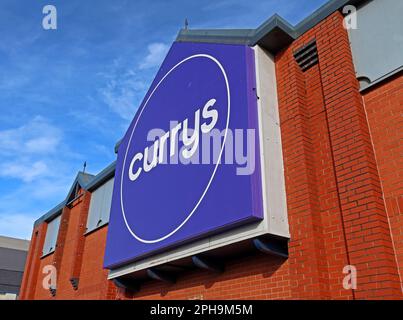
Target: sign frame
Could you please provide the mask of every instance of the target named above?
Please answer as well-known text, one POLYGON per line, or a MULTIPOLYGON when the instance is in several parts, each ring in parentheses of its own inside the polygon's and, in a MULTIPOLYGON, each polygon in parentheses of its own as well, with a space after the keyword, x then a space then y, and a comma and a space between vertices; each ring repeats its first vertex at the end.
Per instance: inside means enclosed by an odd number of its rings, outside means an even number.
POLYGON ((262 182, 263 204, 263 213, 264 217, 262 221, 257 222, 234 228, 215 235, 200 239, 143 259, 114 268, 109 271, 108 279, 113 279, 125 275, 205 252, 232 244, 264 235, 271 235, 282 238, 289 239, 289 232, 286 199, 284 170, 281 141, 281 136, 278 106, 275 67, 274 59, 271 55, 259 46, 253 47, 255 55, 256 91, 258 98, 258 116, 260 152, 259 156, 262 182))

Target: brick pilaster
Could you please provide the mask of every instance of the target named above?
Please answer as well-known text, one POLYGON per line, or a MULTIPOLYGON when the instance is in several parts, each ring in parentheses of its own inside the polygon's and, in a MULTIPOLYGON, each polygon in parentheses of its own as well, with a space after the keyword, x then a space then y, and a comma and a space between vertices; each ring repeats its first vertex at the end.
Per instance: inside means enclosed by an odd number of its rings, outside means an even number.
POLYGON ((358 287, 355 293, 357 298, 387 298, 398 297, 402 295, 386 212, 382 195, 379 176, 361 96, 359 92, 359 85, 355 75, 347 31, 342 26, 343 16, 337 12, 316 27, 317 44, 319 55, 319 63, 322 79, 324 99, 329 125, 330 138, 334 160, 334 164, 350 261, 352 265, 356 266, 358 274, 358 287))
MULTIPOLYGON (((60 224, 57 240, 56 247, 53 258, 53 262, 52 262, 58 272, 60 271, 60 267, 62 262, 63 255, 65 243, 68 227, 70 216, 70 210, 68 207, 64 207, 61 215, 61 219, 60 224)), ((57 275, 57 279, 59 279, 59 275, 57 275)), ((56 281, 59 282, 59 280, 56 281)))
POLYGON ((85 190, 82 197, 81 207, 80 208, 79 219, 76 237, 74 239, 75 242, 74 247, 74 254, 75 258, 73 262, 71 272, 70 279, 74 278, 75 279, 79 279, 80 275, 83 257, 83 253, 85 244, 85 238, 84 233, 85 235, 88 214, 90 203, 91 197, 91 193, 85 190))
POLYGON ((314 147, 309 124, 309 108, 306 93, 306 81, 305 76, 293 58, 293 48, 290 48, 277 57, 276 66, 280 118, 282 138, 286 186, 288 213, 291 237, 289 248, 289 259, 291 283, 291 287, 293 298, 312 299, 317 299, 328 296, 327 284, 321 276, 320 264, 323 259, 323 240, 320 232, 321 227, 319 215, 319 208, 316 185, 314 147))
POLYGON ((35 290, 36 286, 39 276, 40 259, 42 255, 42 251, 47 229, 47 223, 42 223, 34 228, 31 239, 31 241, 25 267, 20 294, 20 299, 27 300, 34 299, 35 295, 35 290))

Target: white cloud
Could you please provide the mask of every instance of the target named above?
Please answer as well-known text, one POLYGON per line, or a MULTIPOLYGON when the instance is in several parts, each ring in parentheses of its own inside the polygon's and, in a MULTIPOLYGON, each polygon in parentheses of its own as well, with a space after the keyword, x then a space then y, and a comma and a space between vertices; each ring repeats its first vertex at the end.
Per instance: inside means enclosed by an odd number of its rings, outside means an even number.
POLYGON ((0 215, 0 235, 18 238, 29 239, 31 238, 33 228, 33 224, 35 220, 34 215, 30 215, 21 213, 8 213, 10 212, 5 213, 1 212, 0 215))
POLYGON ((121 118, 128 121, 132 120, 149 86, 154 75, 153 68, 159 66, 162 62, 169 48, 166 44, 157 42, 147 46, 147 54, 136 67, 129 67, 123 63, 122 59, 115 59, 108 72, 104 72, 97 74, 107 79, 105 87, 99 90, 99 92, 103 100, 113 112, 117 113, 121 118))
POLYGON ((157 42, 159 43, 153 43, 149 45, 148 44, 147 50, 148 48, 148 53, 144 59, 139 65, 140 70, 157 67, 161 64, 167 53, 169 48, 166 44, 157 42))
POLYGON ((139 90, 141 93, 144 86, 141 82, 138 82, 133 79, 117 79, 109 82, 106 87, 100 91, 104 101, 110 108, 122 118, 126 120, 131 120, 133 117, 138 107, 139 101, 138 96, 139 90))
POLYGON ((4 177, 15 178, 20 179, 25 182, 30 182, 39 177, 43 177, 49 173, 48 167, 44 161, 37 161, 33 163, 20 163, 10 162, 1 164, 0 169, 0 176, 4 177))
POLYGON ((28 122, 18 127, 0 131, 0 177, 18 179, 26 183, 50 176, 49 163, 59 162, 54 157, 61 146, 62 136, 62 131, 53 125, 46 119, 40 116, 35 116, 28 122))
POLYGON ((47 178, 37 180, 34 184, 30 184, 25 186, 24 187, 25 192, 29 193, 32 199, 44 200, 55 199, 55 204, 63 200, 72 184, 75 177, 75 174, 65 175, 55 175, 49 172, 49 177, 47 178))
POLYGON ((138 72, 134 69, 130 69, 119 60, 115 60, 111 70, 106 74, 101 75, 107 79, 107 83, 105 87, 99 90, 99 92, 104 102, 108 105, 111 110, 117 114, 123 119, 129 121, 133 118, 138 107, 147 89, 147 81, 145 80, 146 76, 142 73, 138 72))
POLYGON ((29 139, 29 140, 25 142, 24 146, 26 151, 30 153, 42 153, 51 152, 55 151, 60 141, 59 137, 55 136, 48 136, 44 137, 40 137, 29 139))
POLYGON ((51 124, 44 118, 40 116, 36 116, 30 121, 28 123, 16 128, 0 131, 0 153, 7 154, 36 154, 51 153, 56 151, 62 137, 61 130, 51 124))

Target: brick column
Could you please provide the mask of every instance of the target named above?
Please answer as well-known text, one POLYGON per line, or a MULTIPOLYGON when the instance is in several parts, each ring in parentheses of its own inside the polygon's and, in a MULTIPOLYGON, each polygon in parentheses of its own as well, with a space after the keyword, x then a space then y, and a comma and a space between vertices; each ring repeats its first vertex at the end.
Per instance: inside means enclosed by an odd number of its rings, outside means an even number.
POLYGON ((334 164, 349 255, 351 264, 356 266, 358 274, 358 287, 355 293, 357 298, 393 298, 402 296, 397 268, 383 199, 377 167, 359 87, 355 74, 347 32, 342 25, 343 16, 337 12, 315 27, 319 57, 319 63, 322 80, 324 98, 329 125, 330 138, 334 160, 334 164))
POLYGON ((293 48, 290 48, 276 57, 276 69, 278 89, 279 108, 283 150, 286 185, 287 202, 291 239, 289 246, 289 258, 292 298, 297 299, 317 299, 329 297, 327 287, 328 285, 322 275, 323 269, 320 268, 321 262, 325 261, 323 257, 323 239, 321 233, 321 225, 316 184, 314 147, 309 124, 309 109, 307 102, 305 77, 293 57, 293 48))
POLYGON ((47 223, 43 222, 38 226, 35 227, 32 234, 31 241, 27 258, 23 277, 22 284, 20 292, 20 299, 25 300, 29 300, 34 298, 36 285, 39 275, 40 260, 42 253, 43 246, 46 234, 47 227, 47 223))
MULTIPOLYGON (((60 266, 62 261, 64 248, 66 239, 69 221, 70 215, 70 210, 68 207, 64 207, 62 211, 60 225, 57 240, 56 246, 53 258, 53 263, 58 273, 60 270, 60 266)), ((57 282, 59 282, 59 274, 57 274, 57 282)))
POLYGON ((75 241, 74 248, 74 255, 75 259, 74 259, 71 271, 70 279, 79 279, 81 270, 83 255, 84 248, 85 244, 85 238, 84 234, 86 230, 86 226, 91 197, 91 193, 87 191, 84 191, 83 195, 80 209, 78 227, 76 236, 74 240, 75 241))
POLYGON ((403 140, 402 119, 403 93, 403 78, 402 73, 394 76, 383 83, 368 90, 364 95, 365 107, 376 157, 378 170, 380 175, 385 202, 385 206, 388 214, 392 236, 394 242, 396 258, 400 271, 400 278, 402 282, 403 270, 403 166, 403 144, 400 142, 403 140))
POLYGON ((107 270, 104 270, 104 279, 102 284, 102 288, 100 291, 99 299, 104 300, 113 300, 122 299, 122 295, 124 297, 125 294, 123 289, 120 289, 115 286, 112 280, 107 280, 108 272, 107 270))

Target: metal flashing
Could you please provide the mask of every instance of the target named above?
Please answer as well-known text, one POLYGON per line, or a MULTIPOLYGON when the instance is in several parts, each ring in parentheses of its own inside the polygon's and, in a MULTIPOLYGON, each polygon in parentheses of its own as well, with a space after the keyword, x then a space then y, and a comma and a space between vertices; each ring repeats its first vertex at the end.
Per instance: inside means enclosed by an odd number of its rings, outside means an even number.
POLYGON ((64 200, 46 213, 34 222, 34 227, 35 227, 44 222, 48 222, 52 220, 61 213, 66 203, 66 200, 64 200))
POLYGON ((77 183, 85 190, 87 190, 91 192, 96 189, 105 182, 110 179, 114 176, 115 168, 116 164, 114 162, 108 166, 95 176, 87 173, 79 172, 76 177, 65 199, 34 222, 34 228, 43 222, 48 222, 52 220, 60 214, 65 206, 70 202, 69 199, 77 183))
POLYGON ((91 192, 93 191, 110 179, 115 176, 114 175, 116 166, 116 161, 114 161, 114 162, 104 169, 93 178, 86 186, 86 190, 90 191, 91 192))
POLYGON ((257 44, 271 53, 275 54, 288 46, 293 41, 326 18, 334 12, 340 10, 347 5, 358 5, 369 0, 330 0, 298 24, 294 26, 276 13, 255 29, 181 29, 177 36, 176 41, 181 42, 202 42, 232 44, 242 44, 252 46, 257 44))

